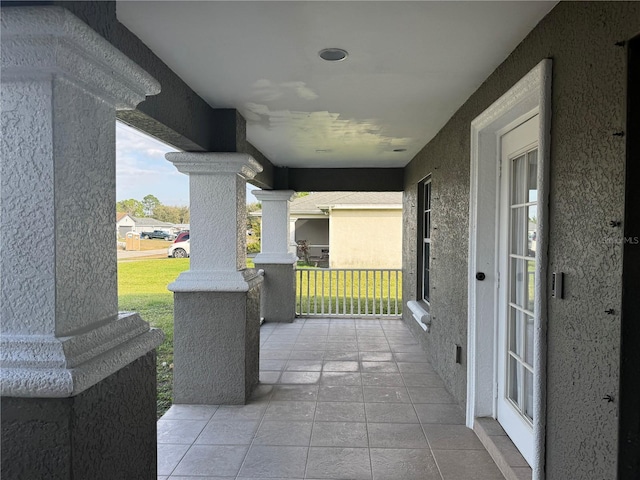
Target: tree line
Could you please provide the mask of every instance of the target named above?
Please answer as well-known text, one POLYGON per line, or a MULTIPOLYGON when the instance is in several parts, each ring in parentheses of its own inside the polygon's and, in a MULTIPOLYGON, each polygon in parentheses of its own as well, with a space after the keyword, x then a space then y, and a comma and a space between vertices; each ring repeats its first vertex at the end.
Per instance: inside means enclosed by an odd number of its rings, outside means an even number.
POLYGON ((163 205, 158 198, 153 195, 149 194, 140 201, 136 199, 129 199, 120 201, 116 203, 116 212, 123 212, 136 217, 151 217, 157 220, 170 223, 179 224, 189 223, 190 219, 189 211, 189 207, 185 206, 173 206, 163 205))

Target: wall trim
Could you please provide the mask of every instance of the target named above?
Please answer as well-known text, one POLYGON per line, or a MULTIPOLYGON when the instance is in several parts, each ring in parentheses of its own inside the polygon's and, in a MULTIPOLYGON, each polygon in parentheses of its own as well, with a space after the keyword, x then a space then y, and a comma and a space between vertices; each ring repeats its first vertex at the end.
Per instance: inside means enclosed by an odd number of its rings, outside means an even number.
POLYGON ((534 380, 535 397, 534 402, 534 451, 533 480, 544 479, 546 399, 546 323, 547 313, 548 217, 552 60, 546 58, 471 123, 470 205, 469 224, 467 386, 466 425, 472 429, 476 417, 495 417, 496 411, 494 386, 496 371, 494 350, 496 346, 497 271, 496 267, 498 222, 497 217, 499 140, 500 132, 521 118, 536 111, 540 114, 538 183, 539 187, 538 230, 538 258, 536 269, 536 311, 534 349, 534 363, 537 374, 534 380), (484 272, 487 280, 480 282, 475 279, 477 272, 484 272))

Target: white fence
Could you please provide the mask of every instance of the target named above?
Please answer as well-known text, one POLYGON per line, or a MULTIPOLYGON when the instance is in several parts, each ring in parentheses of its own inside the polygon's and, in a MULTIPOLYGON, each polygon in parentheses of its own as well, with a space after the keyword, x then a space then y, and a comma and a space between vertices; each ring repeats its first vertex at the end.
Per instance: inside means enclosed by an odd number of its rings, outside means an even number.
POLYGON ((304 317, 339 317, 362 318, 399 318, 402 313, 402 271, 398 269, 296 269, 296 315, 304 317))

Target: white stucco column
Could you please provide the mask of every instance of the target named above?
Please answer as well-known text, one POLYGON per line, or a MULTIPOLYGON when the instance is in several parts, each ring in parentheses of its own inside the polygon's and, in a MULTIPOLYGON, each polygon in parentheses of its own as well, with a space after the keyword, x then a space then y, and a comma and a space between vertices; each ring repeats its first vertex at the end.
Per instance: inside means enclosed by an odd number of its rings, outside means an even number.
POLYGON ((290 190, 255 190, 251 193, 261 202, 262 210, 261 251, 255 258, 255 264, 292 264, 296 262, 297 257, 289 252, 290 235, 290 231, 289 208, 295 192, 290 190))
POLYGON ((169 153, 165 156, 181 172, 189 175, 190 197, 190 270, 182 273, 168 288, 174 293, 174 403, 207 404, 245 404, 258 380, 259 368, 259 307, 262 278, 258 271, 246 268, 246 179, 252 178, 263 169, 250 155, 241 153, 169 153))
POLYGON ((295 192, 288 190, 273 191, 263 190, 254 190, 253 194, 262 204, 261 252, 254 259, 256 267, 262 269, 265 273, 265 277, 261 301, 261 314, 267 322, 292 322, 295 317, 295 266, 297 259, 296 255, 290 252, 290 230, 289 207, 295 192))
POLYGON ((66 10, 55 7, 2 7, 1 146, 0 236, 2 240, 0 260, 1 389, 3 396, 50 398, 75 396, 152 350, 162 342, 162 332, 152 329, 135 313, 118 313, 116 248, 113 230, 115 219, 115 109, 132 109, 148 95, 158 94, 159 83, 95 32, 66 10))

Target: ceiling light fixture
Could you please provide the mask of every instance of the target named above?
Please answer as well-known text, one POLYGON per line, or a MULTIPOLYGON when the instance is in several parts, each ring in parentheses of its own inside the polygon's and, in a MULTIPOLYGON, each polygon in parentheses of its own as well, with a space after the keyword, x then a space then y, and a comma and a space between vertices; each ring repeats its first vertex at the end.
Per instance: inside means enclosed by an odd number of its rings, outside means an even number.
POLYGON ((340 48, 327 48, 322 50, 318 53, 321 58, 327 61, 336 62, 345 60, 349 53, 345 50, 340 48))

